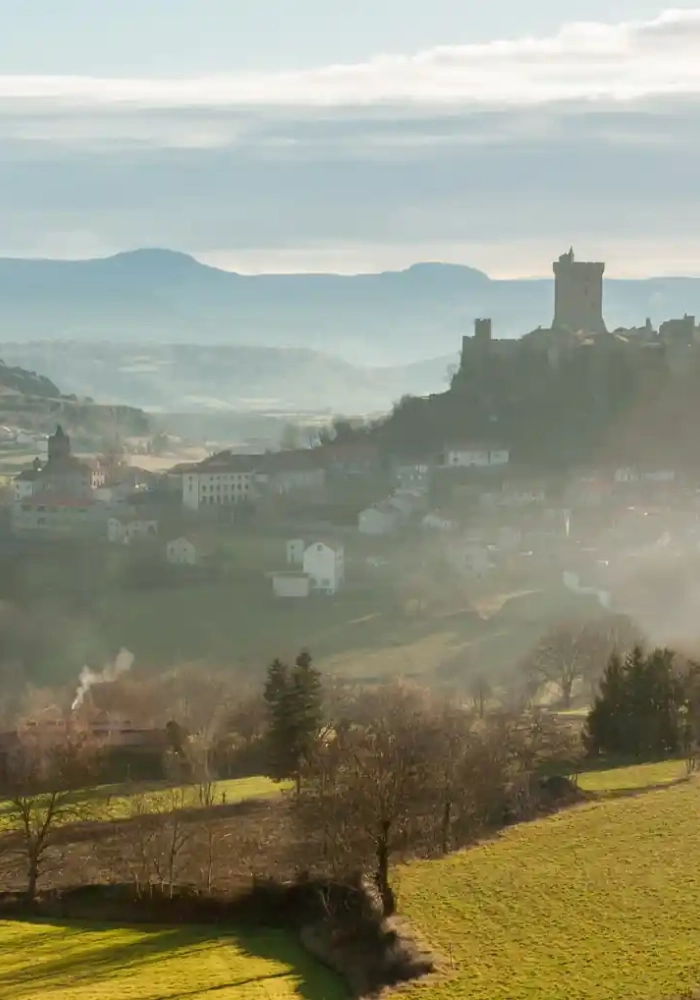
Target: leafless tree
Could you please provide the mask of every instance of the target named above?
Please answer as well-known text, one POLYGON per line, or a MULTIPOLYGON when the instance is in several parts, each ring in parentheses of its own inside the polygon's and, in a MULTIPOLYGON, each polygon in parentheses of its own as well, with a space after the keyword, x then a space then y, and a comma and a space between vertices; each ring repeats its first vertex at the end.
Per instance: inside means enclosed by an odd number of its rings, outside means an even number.
POLYGON ((492 694, 492 689, 490 683, 483 673, 477 673, 471 680, 469 686, 469 693, 471 697, 473 708, 477 712, 479 719, 483 720, 485 712, 486 705, 492 694))
POLYGON ((81 727, 75 719, 54 719, 52 726, 47 720, 25 720, 17 731, 15 744, 8 752, 1 793, 7 802, 7 825, 19 836, 20 850, 26 864, 26 895, 31 902, 35 899, 38 883, 54 840, 55 831, 60 825, 85 819, 88 809, 82 792, 95 775, 99 759, 99 746, 88 729, 81 727))
POLYGON ((302 783, 300 814, 317 837, 321 830, 325 850, 333 853, 336 869, 340 864, 357 868, 370 863, 387 912, 394 908, 389 873, 392 854, 410 842, 414 829, 425 823, 434 802, 434 783, 429 772, 432 762, 430 749, 435 737, 434 719, 427 714, 424 694, 397 684, 375 693, 372 697, 374 704, 370 724, 350 726, 341 734, 326 739, 326 751, 318 753, 302 783))
POLYGON ((585 621, 571 620, 557 623, 544 634, 525 660, 523 665, 526 676, 539 685, 546 683, 555 684, 560 690, 563 707, 569 709, 575 684, 596 669, 601 669, 605 662, 605 644, 601 634, 585 621))
POLYGON ((126 863, 138 892, 142 893, 155 883, 163 889, 167 887, 171 895, 187 861, 188 850, 196 830, 191 820, 191 811, 197 807, 196 797, 190 786, 173 786, 153 793, 139 793, 129 796, 129 821, 123 834, 129 852, 126 863))

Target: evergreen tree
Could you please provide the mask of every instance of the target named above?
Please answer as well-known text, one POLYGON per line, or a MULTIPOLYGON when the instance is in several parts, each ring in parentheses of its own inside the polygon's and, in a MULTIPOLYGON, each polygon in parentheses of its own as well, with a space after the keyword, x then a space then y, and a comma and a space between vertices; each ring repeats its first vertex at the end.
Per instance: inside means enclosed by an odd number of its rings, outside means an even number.
POLYGON ((320 673, 316 669, 308 652, 302 651, 298 656, 292 668, 276 659, 269 667, 264 695, 268 706, 269 718, 268 736, 270 756, 270 776, 277 781, 293 777, 299 793, 303 766, 311 758, 322 725, 322 694, 320 673))
POLYGON ((588 716, 585 734, 585 740, 589 752, 616 755, 634 755, 638 757, 658 757, 678 752, 684 737, 684 708, 686 699, 683 685, 675 672, 673 652, 663 649, 656 649, 647 655, 638 645, 622 661, 616 652, 610 658, 600 685, 600 691, 588 716))

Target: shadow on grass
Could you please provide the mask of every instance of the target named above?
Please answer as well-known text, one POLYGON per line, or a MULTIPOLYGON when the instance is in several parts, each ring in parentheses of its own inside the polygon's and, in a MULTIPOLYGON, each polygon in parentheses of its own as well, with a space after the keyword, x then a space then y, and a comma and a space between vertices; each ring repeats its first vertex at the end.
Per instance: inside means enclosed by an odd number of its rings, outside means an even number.
POLYGON ((263 931, 256 933, 235 929, 193 927, 161 928, 121 928, 117 925, 79 922, 23 921, 13 925, 18 931, 0 940, 0 1000, 34 1000, 63 989, 74 990, 91 985, 96 995, 117 996, 119 987, 114 978, 123 978, 125 985, 145 976, 148 991, 143 1000, 186 1000, 258 983, 264 988, 268 981, 290 979, 290 994, 305 1000, 343 1000, 348 995, 340 981, 306 954, 292 936, 282 931, 263 931), (201 974, 199 951, 209 944, 232 948, 232 954, 241 964, 249 957, 251 965, 262 960, 276 964, 254 976, 233 975, 230 981, 211 984, 182 982, 185 966, 171 985, 166 974, 163 993, 153 967, 170 959, 190 958, 201 974), (4 971, 19 955, 28 955, 27 964, 4 971), (119 929, 135 933, 131 940, 118 940, 119 929), (96 937, 113 932, 115 940, 95 941, 96 937), (154 977, 149 985, 149 969, 154 977))

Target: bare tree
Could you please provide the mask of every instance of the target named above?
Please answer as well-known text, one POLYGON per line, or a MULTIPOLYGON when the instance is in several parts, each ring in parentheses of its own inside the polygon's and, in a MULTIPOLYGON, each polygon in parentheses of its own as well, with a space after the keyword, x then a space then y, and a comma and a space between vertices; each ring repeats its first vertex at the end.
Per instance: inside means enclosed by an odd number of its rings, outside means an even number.
POLYGON ((326 849, 330 849, 345 867, 370 865, 387 913, 393 910, 393 898, 389 875, 391 857, 395 851, 410 843, 415 829, 425 824, 434 802, 430 747, 434 744, 435 731, 433 720, 427 712, 424 693, 397 684, 389 686, 371 696, 373 703, 370 723, 346 728, 342 734, 326 742, 326 754, 319 753, 304 776, 300 806, 309 834, 317 838, 321 830, 326 849))
POLYGON ((85 818, 87 808, 82 792, 95 774, 99 758, 99 746, 90 732, 73 719, 58 719, 51 726, 46 719, 43 724, 30 720, 24 722, 17 732, 15 745, 8 754, 2 788, 2 796, 7 802, 7 816, 9 827, 19 834, 22 855, 26 864, 26 895, 31 902, 35 899, 38 883, 54 840, 55 831, 60 825, 85 818))
POLYGON ((524 662, 524 670, 529 679, 538 686, 547 683, 556 685, 560 691, 562 703, 565 709, 570 708, 575 684, 591 670, 592 663, 600 654, 600 645, 587 622, 574 620, 557 623, 544 634, 524 662))
POLYGON ((191 787, 174 786, 157 792, 135 794, 129 797, 129 823, 125 832, 129 853, 127 864, 138 892, 142 892, 155 883, 163 889, 167 887, 171 896, 187 861, 188 852, 195 830, 191 815, 198 803, 191 787))
POLYGON ((485 712, 486 705, 492 694, 492 689, 490 683, 483 673, 479 673, 472 678, 469 685, 469 692, 474 710, 478 715, 479 719, 483 720, 485 712))

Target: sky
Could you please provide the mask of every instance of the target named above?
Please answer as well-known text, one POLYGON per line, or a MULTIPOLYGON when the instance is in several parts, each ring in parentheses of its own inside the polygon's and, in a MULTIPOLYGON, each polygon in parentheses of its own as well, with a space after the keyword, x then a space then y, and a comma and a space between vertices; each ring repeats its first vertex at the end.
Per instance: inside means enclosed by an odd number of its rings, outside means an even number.
POLYGON ((183 250, 217 266, 244 271, 370 271, 402 268, 422 259, 466 263, 499 277, 551 273, 551 260, 573 243, 580 256, 608 261, 608 273, 619 275, 700 274, 700 59, 700 0, 667 7, 644 0, 497 0, 479 5, 466 0, 122 0, 0 0, 0 256, 89 257, 148 245, 183 250))

